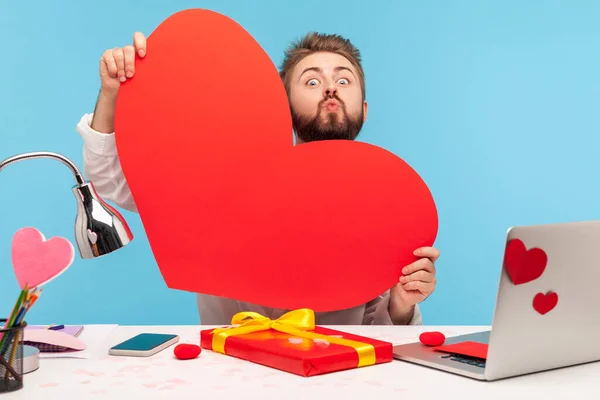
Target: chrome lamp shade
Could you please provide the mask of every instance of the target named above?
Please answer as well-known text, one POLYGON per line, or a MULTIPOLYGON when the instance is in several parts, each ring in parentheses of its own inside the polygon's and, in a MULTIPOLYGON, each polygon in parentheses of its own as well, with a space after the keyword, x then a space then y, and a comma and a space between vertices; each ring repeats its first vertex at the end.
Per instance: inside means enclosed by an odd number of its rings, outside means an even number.
POLYGON ((6 159, 0 162, 0 173, 7 165, 23 160, 37 158, 50 158, 58 160, 69 167, 73 173, 77 184, 72 189, 77 203, 77 212, 75 220, 75 239, 81 258, 86 259, 101 257, 125 246, 133 240, 133 236, 126 222, 120 213, 100 198, 91 182, 85 180, 77 167, 71 160, 57 153, 45 152, 36 152, 17 155, 6 159))

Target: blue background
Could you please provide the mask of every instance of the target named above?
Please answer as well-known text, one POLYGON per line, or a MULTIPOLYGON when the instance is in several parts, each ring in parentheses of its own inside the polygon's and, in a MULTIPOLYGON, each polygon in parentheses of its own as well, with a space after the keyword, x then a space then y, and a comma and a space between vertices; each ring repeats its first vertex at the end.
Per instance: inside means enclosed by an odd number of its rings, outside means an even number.
MULTIPOLYGON (((443 252, 438 264, 438 290, 422 305, 426 324, 487 324, 491 323, 506 229, 512 225, 595 219, 599 218, 598 147, 600 140, 600 2, 535 1, 375 2, 349 1, 339 4, 319 1, 283 2, 105 0, 98 2, 65 1, 36 4, 2 1, 0 16, 1 59, 0 122, 0 160, 17 153, 42 150, 61 152, 82 167, 81 139, 74 128, 83 113, 92 112, 99 88, 98 63, 104 49, 129 44, 136 29, 148 34, 173 12, 192 7, 212 8, 237 20, 259 41, 278 66, 288 42, 311 30, 341 34, 351 39, 363 53, 370 113, 361 140, 385 147, 409 162, 427 181, 439 206, 440 228, 437 246, 443 252)), ((199 322, 194 295, 167 289, 153 258, 138 215, 124 212, 137 239, 124 250, 101 259, 84 261, 78 258, 67 272, 45 287, 43 295, 30 314, 29 323, 195 324, 199 322)), ((73 240, 75 201, 70 189, 74 182, 68 169, 53 160, 34 160, 11 166, 0 173, 0 314, 7 314, 19 291, 11 268, 10 245, 12 235, 23 226, 36 226, 48 237, 59 235, 73 240)))

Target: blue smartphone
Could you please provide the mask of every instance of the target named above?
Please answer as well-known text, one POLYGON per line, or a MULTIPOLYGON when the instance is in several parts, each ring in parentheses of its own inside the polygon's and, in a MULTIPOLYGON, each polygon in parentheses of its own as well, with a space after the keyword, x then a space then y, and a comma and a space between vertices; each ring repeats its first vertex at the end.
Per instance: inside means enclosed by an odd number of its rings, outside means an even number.
POLYGON ((109 349, 109 355, 124 356, 146 357, 151 356, 165 349, 179 341, 179 336, 172 334, 142 333, 116 345, 109 349))

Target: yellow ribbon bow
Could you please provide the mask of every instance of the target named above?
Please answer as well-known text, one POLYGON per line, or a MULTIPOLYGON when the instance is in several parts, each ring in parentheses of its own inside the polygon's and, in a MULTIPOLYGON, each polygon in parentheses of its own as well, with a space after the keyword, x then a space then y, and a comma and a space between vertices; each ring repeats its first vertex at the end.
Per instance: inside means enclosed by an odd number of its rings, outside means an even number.
POLYGON ((212 350, 220 353, 225 354, 225 344, 226 340, 229 336, 249 334, 250 333, 272 329, 295 336, 308 339, 319 339, 327 342, 351 347, 356 350, 358 357, 358 367, 376 364, 376 356, 374 346, 368 343, 364 343, 346 339, 310 332, 315 329, 315 321, 314 312, 309 309, 299 309, 291 311, 274 320, 255 312, 241 312, 234 315, 231 324, 240 326, 235 327, 217 328, 212 331, 213 335, 212 342, 212 350))

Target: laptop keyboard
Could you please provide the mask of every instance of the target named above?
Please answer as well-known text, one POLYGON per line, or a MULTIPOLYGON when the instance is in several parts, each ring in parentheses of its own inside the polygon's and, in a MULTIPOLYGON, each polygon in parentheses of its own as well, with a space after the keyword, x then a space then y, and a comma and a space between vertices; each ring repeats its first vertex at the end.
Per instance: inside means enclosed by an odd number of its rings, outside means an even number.
POLYGON ((447 355, 442 355, 441 358, 448 358, 452 361, 463 363, 483 368, 485 368, 485 360, 477 358, 469 357, 461 355, 455 354, 445 354, 447 355))

